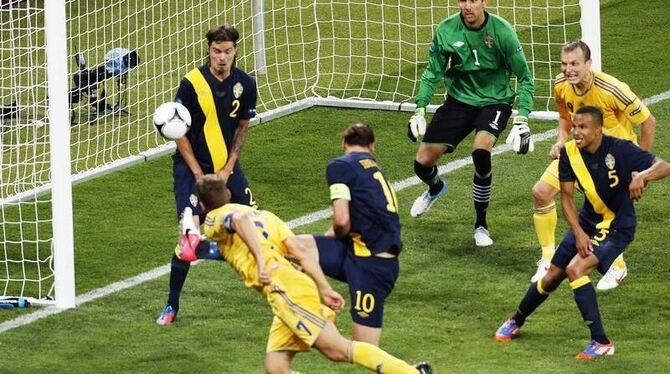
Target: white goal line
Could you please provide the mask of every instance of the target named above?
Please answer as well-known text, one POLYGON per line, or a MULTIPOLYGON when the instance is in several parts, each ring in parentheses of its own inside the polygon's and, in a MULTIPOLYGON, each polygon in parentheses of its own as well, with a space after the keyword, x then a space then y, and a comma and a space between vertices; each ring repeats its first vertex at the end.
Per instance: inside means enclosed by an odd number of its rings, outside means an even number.
MULTIPOLYGON (((76 305, 79 306, 90 301, 106 296, 160 277, 170 272, 170 263, 132 277, 110 284, 104 287, 93 290, 76 297, 76 305)), ((69 310, 57 308, 54 304, 31 313, 0 323, 0 333, 29 324, 40 319, 69 310)), ((332 213, 330 207, 308 214, 287 222, 290 228, 296 228, 330 217, 332 213)), ((438 171, 440 175, 459 169, 472 163, 471 157, 465 157, 447 163, 438 167, 438 171)), ((422 183, 417 177, 413 176, 392 184, 394 189, 398 191, 422 183)), ((642 100, 648 106, 665 100, 670 99, 670 90, 642 100)), ((540 142, 556 136, 556 130, 553 129, 533 136, 534 141, 540 142)), ((503 144, 493 148, 492 156, 511 151, 511 145, 503 144)))

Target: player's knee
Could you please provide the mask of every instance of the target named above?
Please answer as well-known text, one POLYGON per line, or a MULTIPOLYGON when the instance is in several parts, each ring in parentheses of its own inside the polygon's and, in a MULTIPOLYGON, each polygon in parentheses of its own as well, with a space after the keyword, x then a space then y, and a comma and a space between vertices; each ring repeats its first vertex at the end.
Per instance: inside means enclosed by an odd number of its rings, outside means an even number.
POLYGON ((577 261, 578 262, 573 262, 569 264, 566 268, 566 273, 568 277, 571 281, 579 278, 587 274, 583 266, 577 261))
POLYGON ((475 149, 472 153, 472 158, 476 173, 482 178, 487 178, 490 173, 492 169, 491 162, 491 152, 485 149, 475 149))
POLYGON ((558 191, 544 181, 540 180, 541 181, 536 182, 532 189, 532 193, 534 202, 534 207, 541 208, 550 205, 558 191))

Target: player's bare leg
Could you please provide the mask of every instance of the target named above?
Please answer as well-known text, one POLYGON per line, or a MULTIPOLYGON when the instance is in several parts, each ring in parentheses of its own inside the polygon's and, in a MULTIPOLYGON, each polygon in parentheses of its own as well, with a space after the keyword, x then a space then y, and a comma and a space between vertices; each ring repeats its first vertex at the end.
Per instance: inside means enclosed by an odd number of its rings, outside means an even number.
POLYGON ((289 374, 292 372, 290 367, 292 360, 296 353, 297 352, 291 351, 275 351, 273 352, 267 352, 265 359, 265 367, 266 373, 271 374, 289 374))
POLYGON ((417 177, 427 184, 428 189, 417 198, 413 204, 410 212, 412 217, 418 217, 427 212, 435 201, 447 192, 447 183, 441 180, 439 177, 436 165, 438 161, 446 151, 447 147, 441 144, 430 144, 422 143, 418 149, 414 164, 414 170, 417 177))
POLYGON ((332 322, 328 321, 327 322, 313 346, 329 359, 338 362, 350 362, 373 371, 381 373, 395 373, 399 374, 410 373, 419 373, 418 369, 397 358, 394 357, 377 347, 369 343, 353 341, 347 339, 342 336, 332 322))
POLYGON ((542 257, 537 262, 537 268, 536 273, 531 277, 531 282, 535 282, 542 278, 549 268, 551 260, 555 251, 555 231, 557 223, 557 215, 556 204, 554 199, 560 190, 550 184, 542 180, 538 180, 532 188, 533 200, 533 220, 538 241, 542 249, 542 257))
POLYGON ((352 340, 364 342, 378 346, 382 332, 382 329, 373 327, 366 326, 353 322, 352 323, 352 340))

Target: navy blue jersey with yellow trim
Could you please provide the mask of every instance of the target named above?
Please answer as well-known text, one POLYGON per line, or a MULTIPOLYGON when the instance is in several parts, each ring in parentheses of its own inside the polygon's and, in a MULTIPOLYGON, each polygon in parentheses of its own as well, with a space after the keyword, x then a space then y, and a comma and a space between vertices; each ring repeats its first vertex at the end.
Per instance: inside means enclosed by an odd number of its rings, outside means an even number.
POLYGON ((572 182, 577 181, 584 192, 585 196, 584 204, 579 213, 580 224, 585 228, 598 229, 621 229, 634 228, 636 224, 636 216, 633 203, 629 195, 629 185, 631 181, 633 171, 642 171, 650 167, 655 159, 654 155, 641 149, 629 141, 603 135, 602 143, 593 155, 577 148, 574 140, 567 143, 561 151, 559 162, 559 181, 564 182, 572 182))
POLYGON ((349 206, 351 226, 350 230, 356 254, 362 256, 384 252, 399 253, 403 247, 400 236, 400 224, 397 212, 397 199, 391 186, 384 177, 372 155, 368 153, 358 152, 353 152, 332 160, 328 163, 326 174, 329 186, 343 184, 347 186, 350 194, 350 202, 349 206))
POLYGON ((240 120, 248 120, 254 117, 256 112, 257 91, 254 79, 238 68, 232 68, 230 75, 224 80, 220 82, 212 73, 206 64, 187 73, 180 84, 175 101, 182 103, 191 112, 192 124, 187 136, 192 146, 196 158, 205 173, 217 172, 225 165, 235 132, 240 120))

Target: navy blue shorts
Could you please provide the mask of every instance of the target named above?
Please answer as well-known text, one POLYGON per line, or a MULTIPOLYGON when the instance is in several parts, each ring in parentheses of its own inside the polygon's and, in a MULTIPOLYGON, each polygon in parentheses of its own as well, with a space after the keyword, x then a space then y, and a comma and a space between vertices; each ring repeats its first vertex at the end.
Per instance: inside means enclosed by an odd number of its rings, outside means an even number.
MULTIPOLYGON (((602 274, 605 274, 615 260, 633 240, 634 236, 634 229, 627 229, 623 230, 613 230, 605 234, 599 233, 594 234, 587 232, 590 237, 596 239, 599 244, 593 246, 593 253, 598 258, 599 262, 597 270, 602 274)), ((560 268, 565 269, 570 262, 578 253, 576 247, 576 241, 572 229, 569 229, 556 251, 551 261, 552 264, 560 268)))
MULTIPOLYGON (((204 213, 201 208, 196 193, 196 182, 192 172, 186 163, 180 158, 173 158, 173 190, 175 196, 178 220, 180 217, 185 207, 192 207, 194 215, 199 215, 202 223, 204 219, 204 213)), ((227 186, 231 193, 231 202, 247 205, 255 206, 255 201, 253 197, 247 181, 239 163, 236 163, 232 173, 227 182, 227 186)))
POLYGON ((348 283, 350 294, 350 310, 353 322, 368 327, 378 328, 382 327, 383 313, 385 300, 393 289, 399 274, 399 263, 397 258, 363 257, 356 257, 353 252, 353 244, 351 240, 320 236, 315 236, 319 254, 319 263, 325 274, 332 278, 348 283))
POLYGON ((492 135, 497 139, 506 127, 509 118, 512 112, 512 107, 508 104, 493 104, 481 107, 477 107, 466 104, 448 96, 444 104, 438 108, 426 130, 422 143, 431 143, 444 144, 447 148, 446 153, 453 152, 462 140, 472 132, 486 131, 492 135))

